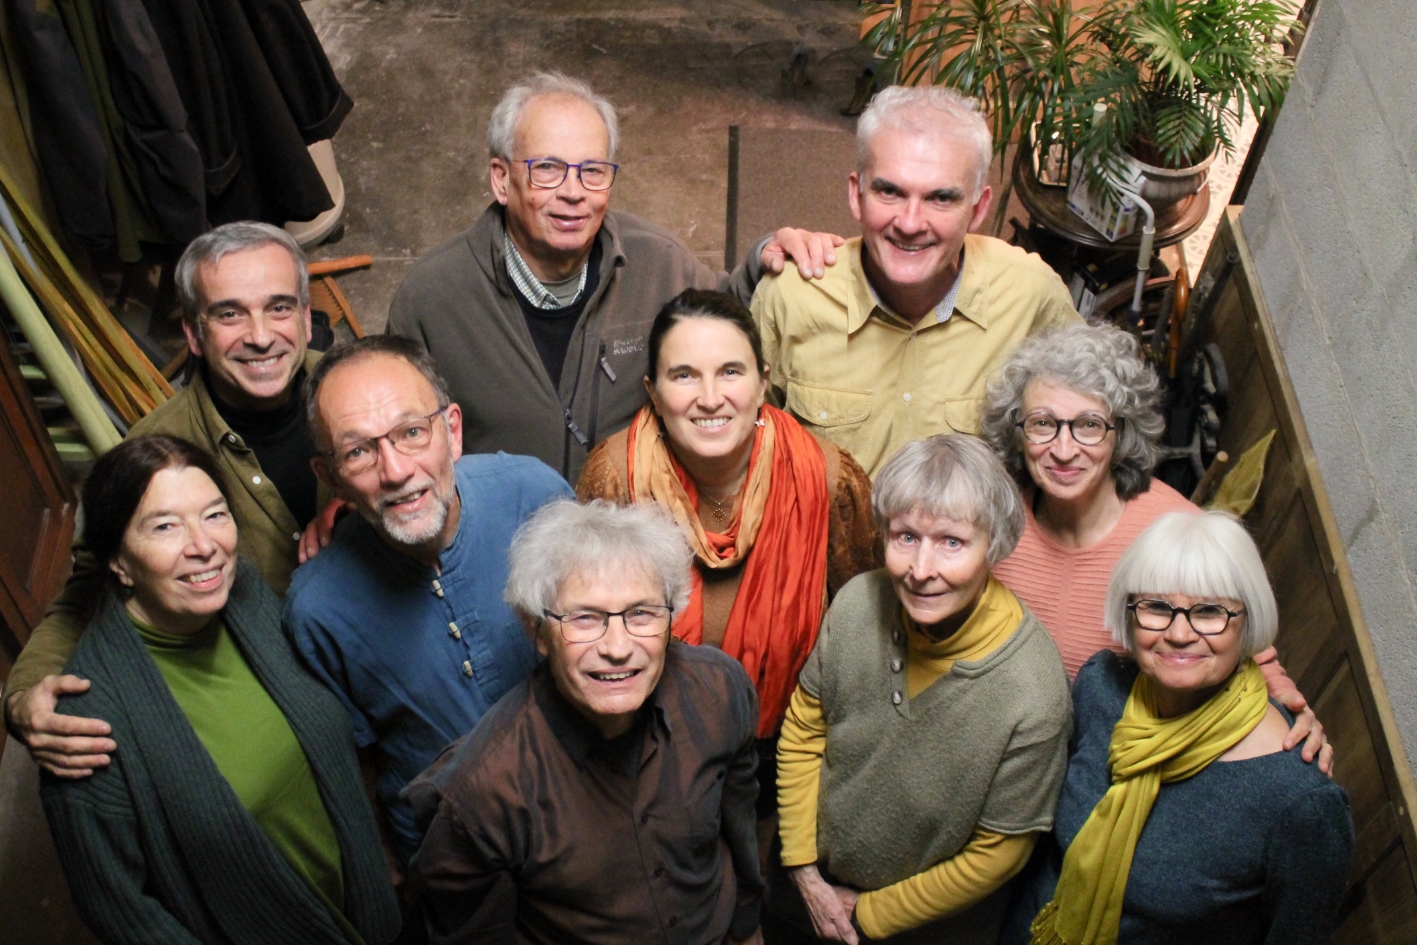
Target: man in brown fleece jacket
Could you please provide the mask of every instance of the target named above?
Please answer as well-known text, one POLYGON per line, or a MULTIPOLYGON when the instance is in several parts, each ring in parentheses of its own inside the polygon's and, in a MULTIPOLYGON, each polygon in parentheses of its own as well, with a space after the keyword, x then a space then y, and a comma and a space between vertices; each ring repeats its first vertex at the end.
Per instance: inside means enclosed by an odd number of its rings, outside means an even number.
POLYGON ((747 304, 763 271, 779 272, 791 256, 805 278, 820 277, 842 238, 787 228, 762 241, 735 273, 712 272, 670 231, 629 214, 608 210, 619 132, 613 107, 581 81, 542 72, 507 91, 489 122, 490 182, 495 199, 472 228, 426 254, 411 271, 392 301, 387 332, 423 341, 448 380, 454 401, 463 406, 465 453, 502 451, 538 457, 574 483, 594 443, 624 427, 645 402, 646 335, 660 307, 689 287, 731 291, 747 304))

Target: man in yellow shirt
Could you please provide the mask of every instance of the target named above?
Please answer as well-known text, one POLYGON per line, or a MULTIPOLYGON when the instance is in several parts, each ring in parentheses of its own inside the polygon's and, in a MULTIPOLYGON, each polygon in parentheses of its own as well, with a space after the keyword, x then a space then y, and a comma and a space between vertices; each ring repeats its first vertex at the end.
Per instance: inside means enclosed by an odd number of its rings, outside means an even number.
POLYGON ((990 132, 974 101, 950 89, 890 87, 879 94, 858 121, 858 169, 849 176, 849 201, 863 234, 836 251, 837 260, 821 279, 807 280, 791 268, 759 284, 751 306, 761 329, 775 396, 799 421, 851 453, 872 477, 903 444, 942 432, 977 433, 979 408, 987 379, 1024 336, 1079 319, 1063 282, 1040 258, 994 238, 973 234, 988 214, 992 194, 985 182, 992 152, 990 132))

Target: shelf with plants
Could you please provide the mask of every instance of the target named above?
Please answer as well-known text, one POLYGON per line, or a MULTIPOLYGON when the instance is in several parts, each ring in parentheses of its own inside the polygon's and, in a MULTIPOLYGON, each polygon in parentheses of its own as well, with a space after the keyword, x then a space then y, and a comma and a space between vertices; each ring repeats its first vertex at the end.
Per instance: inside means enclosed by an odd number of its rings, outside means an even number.
POLYGON ((1140 164, 1153 170, 1141 193, 1150 199, 1162 188, 1184 195, 1203 185, 1205 167, 1216 153, 1233 154, 1235 131, 1248 111, 1260 119, 1281 105, 1294 65, 1283 47, 1300 33, 1296 0, 1106 0, 1086 4, 1069 0, 947 0, 923 12, 908 4, 862 3, 863 15, 879 17, 865 37, 880 59, 882 80, 905 84, 935 83, 951 86, 980 100, 989 118, 999 159, 1013 141, 1034 150, 1039 159, 1016 163, 1028 173, 1043 173, 1044 183, 1064 183, 1071 167, 1086 168, 1089 187, 1115 195, 1114 181, 1140 164))

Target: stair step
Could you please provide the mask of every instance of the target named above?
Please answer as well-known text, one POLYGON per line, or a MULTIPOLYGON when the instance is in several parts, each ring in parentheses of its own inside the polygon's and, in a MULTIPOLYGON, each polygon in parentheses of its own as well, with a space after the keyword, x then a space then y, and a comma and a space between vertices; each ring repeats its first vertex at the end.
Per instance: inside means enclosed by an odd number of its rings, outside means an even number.
POLYGON ((55 443, 56 451, 62 463, 92 463, 96 458, 86 443, 69 443, 55 443))

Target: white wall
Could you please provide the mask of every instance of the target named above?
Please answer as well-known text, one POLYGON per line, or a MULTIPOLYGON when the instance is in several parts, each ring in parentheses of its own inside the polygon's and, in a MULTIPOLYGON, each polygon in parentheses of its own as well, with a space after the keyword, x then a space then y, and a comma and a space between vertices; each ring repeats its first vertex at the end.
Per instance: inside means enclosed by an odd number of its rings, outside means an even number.
POLYGON ((1363 610, 1409 760, 1417 760, 1417 4, 1411 0, 1322 0, 1299 58, 1298 71, 1263 158, 1241 218, 1351 564, 1363 610))

